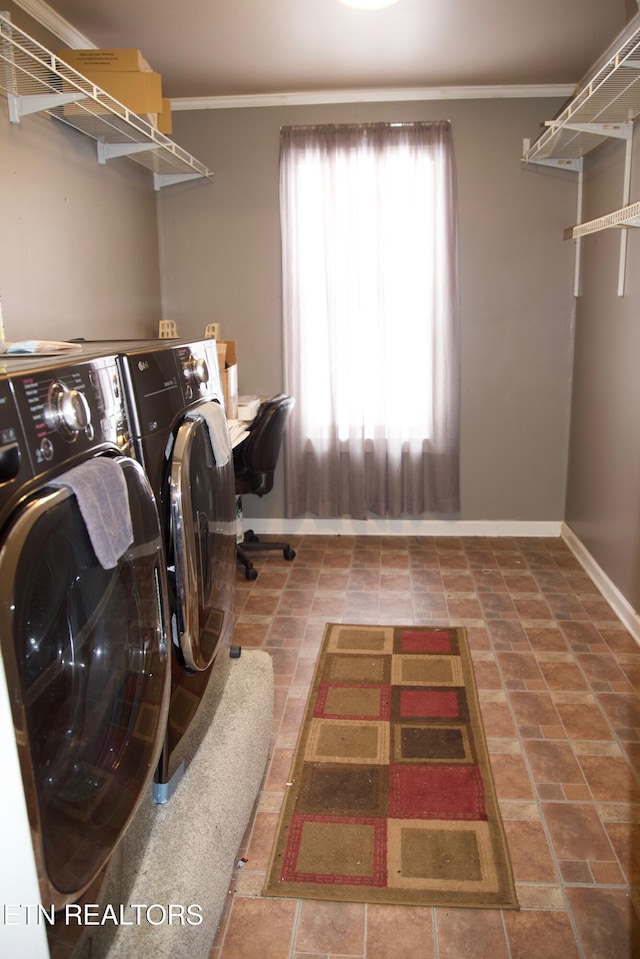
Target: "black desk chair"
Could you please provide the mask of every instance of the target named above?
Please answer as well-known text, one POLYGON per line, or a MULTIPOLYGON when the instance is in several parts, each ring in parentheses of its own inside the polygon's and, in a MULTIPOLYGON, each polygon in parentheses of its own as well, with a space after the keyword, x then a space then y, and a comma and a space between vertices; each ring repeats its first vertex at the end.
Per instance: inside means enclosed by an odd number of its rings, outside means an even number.
MULTIPOLYGON (((236 495, 254 494, 262 497, 272 489, 275 470, 287 421, 295 402, 294 398, 282 393, 262 403, 255 418, 249 426, 249 436, 234 449, 235 487, 236 495)), ((249 556, 250 552, 273 550, 282 550, 285 560, 293 560, 296 554, 287 542, 260 541, 251 529, 244 533, 243 541, 236 546, 237 559, 244 565, 246 579, 253 580, 258 576, 249 556)))

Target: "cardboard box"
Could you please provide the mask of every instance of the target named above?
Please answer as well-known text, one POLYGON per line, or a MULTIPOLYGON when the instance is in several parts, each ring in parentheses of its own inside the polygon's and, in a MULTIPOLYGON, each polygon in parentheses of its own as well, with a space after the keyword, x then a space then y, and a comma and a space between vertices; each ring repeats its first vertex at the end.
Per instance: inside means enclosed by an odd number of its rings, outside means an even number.
POLYGON ((217 341, 218 347, 224 345, 225 349, 224 366, 220 368, 221 381, 226 413, 229 419, 238 419, 238 377, 236 351, 236 341, 217 341))
POLYGON ((226 358, 226 343, 222 341, 217 340, 216 345, 218 364, 219 373, 221 375, 225 368, 226 358))
POLYGON ((171 100, 167 98, 162 98, 163 110, 158 114, 157 121, 157 127, 158 131, 166 135, 171 135, 172 129, 171 100))
MULTIPOLYGON (((162 112, 162 96, 161 75, 154 72, 103 72, 90 70, 85 73, 86 78, 134 113, 139 115, 156 114, 162 112)), ((81 101, 77 103, 65 104, 63 112, 67 115, 77 115, 85 112, 79 104, 83 104, 94 113, 109 112, 108 107, 104 107, 92 100, 81 101)))
POLYGON ((110 49, 64 49, 58 50, 57 55, 69 65, 82 74, 86 75, 86 70, 105 72, 152 72, 152 69, 139 50, 132 48, 112 48, 110 49))
POLYGON ((238 389, 237 364, 225 369, 224 373, 221 375, 226 414, 229 419, 238 419, 238 389))

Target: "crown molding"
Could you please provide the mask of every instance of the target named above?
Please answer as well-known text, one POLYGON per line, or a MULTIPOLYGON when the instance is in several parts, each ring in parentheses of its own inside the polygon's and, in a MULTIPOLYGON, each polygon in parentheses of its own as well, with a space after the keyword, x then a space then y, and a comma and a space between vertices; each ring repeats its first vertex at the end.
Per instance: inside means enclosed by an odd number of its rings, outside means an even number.
POLYGON ((536 85, 512 85, 462 86, 390 89, 346 90, 264 94, 252 95, 181 98, 171 98, 172 111, 191 110, 225 109, 372 102, 432 101, 437 100, 468 99, 533 98, 568 98, 574 94, 576 86, 568 84, 540 84, 536 85))
POLYGON ((34 20, 40 24, 61 41, 69 48, 93 49, 97 46, 42 0, 14 0, 15 4, 22 9, 34 20))

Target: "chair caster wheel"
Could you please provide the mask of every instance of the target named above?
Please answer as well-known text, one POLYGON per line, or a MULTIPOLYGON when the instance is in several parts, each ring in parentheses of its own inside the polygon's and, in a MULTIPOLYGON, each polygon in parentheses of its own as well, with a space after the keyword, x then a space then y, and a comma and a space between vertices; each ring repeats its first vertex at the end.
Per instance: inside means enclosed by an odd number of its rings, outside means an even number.
POLYGON ((231 645, 229 650, 229 654, 230 658, 235 659, 239 659, 241 655, 242 651, 242 647, 239 645, 231 645))
POLYGON ((245 578, 250 581, 257 579, 258 573, 256 569, 252 566, 247 568, 246 569, 245 574, 245 578))
POLYGON ((284 559, 290 561, 294 559, 297 553, 291 548, 283 550, 284 559))

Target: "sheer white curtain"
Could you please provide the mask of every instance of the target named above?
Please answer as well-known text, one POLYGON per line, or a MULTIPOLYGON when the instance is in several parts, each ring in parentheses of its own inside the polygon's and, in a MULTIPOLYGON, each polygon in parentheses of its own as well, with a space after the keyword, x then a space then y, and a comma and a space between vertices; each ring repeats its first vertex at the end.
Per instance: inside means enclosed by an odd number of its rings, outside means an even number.
POLYGON ((459 330, 455 170, 450 125, 446 122, 349 125, 283 128, 281 132, 280 191, 283 267, 283 321, 285 388, 297 401, 285 438, 285 494, 287 516, 314 514, 321 517, 414 516, 427 512, 454 515, 459 509, 459 330))

